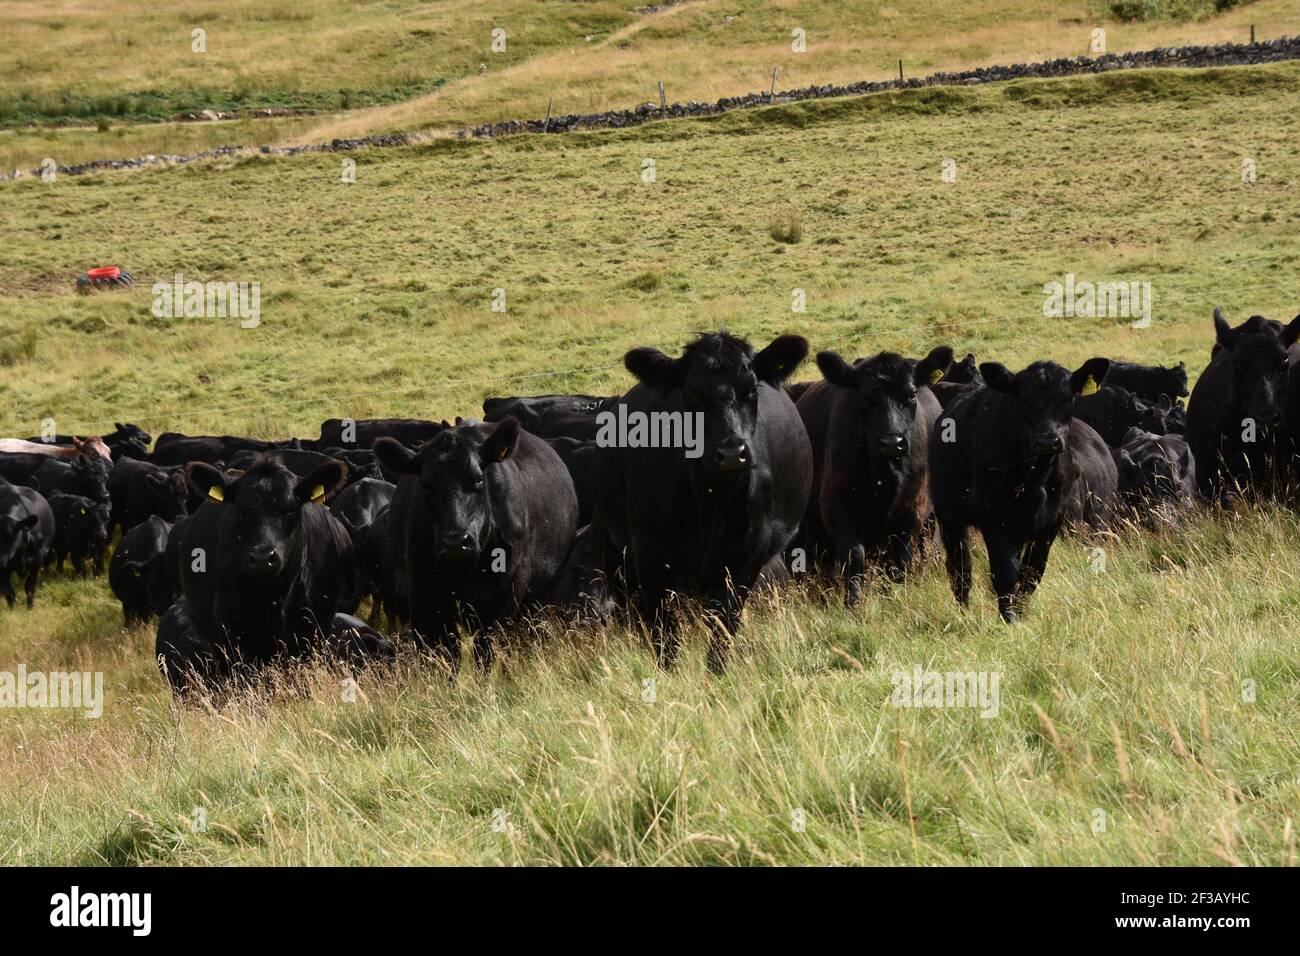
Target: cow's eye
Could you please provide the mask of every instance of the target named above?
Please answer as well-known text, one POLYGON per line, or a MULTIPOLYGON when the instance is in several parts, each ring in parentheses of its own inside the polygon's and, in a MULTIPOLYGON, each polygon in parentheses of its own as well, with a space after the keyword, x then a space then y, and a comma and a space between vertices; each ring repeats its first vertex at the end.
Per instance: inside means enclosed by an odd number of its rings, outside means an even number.
POLYGON ((484 478, 480 476, 475 481, 473 486, 475 491, 482 490, 485 484, 484 478))
POLYGON ((912 393, 907 396, 907 402, 909 406, 915 406, 917 401, 916 393, 912 393))

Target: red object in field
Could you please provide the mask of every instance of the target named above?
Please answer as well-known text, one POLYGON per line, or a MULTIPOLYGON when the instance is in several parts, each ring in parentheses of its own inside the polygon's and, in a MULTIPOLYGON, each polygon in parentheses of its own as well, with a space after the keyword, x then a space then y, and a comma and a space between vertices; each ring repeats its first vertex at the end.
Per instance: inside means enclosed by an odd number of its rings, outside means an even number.
POLYGON ((92 279, 117 279, 120 275, 120 267, 112 266, 89 269, 86 275, 92 279))

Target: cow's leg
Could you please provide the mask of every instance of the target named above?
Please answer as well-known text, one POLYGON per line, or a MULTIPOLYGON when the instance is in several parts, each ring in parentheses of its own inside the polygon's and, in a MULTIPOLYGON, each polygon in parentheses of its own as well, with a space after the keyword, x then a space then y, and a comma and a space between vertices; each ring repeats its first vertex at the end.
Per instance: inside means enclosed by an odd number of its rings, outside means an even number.
POLYGON ((733 638, 739 628, 741 615, 745 598, 745 589, 727 586, 713 594, 710 603, 710 616, 709 620, 710 640, 707 662, 710 671, 716 674, 724 673, 733 638))
POLYGON ((1022 610, 1029 597, 1034 593, 1046 568, 1048 557, 1056 535, 1055 531, 1031 540, 1025 549, 1020 568, 1020 576, 1017 589, 1016 605, 1017 611, 1022 610))
POLYGON ((865 549, 855 521, 846 504, 838 498, 832 498, 825 513, 827 523, 835 548, 836 566, 842 570, 845 587, 845 607, 852 607, 860 603, 865 572, 865 549))
POLYGON ((945 565, 951 588, 958 603, 962 606, 968 606, 972 581, 972 565, 969 527, 964 524, 939 521, 941 539, 945 552, 945 565))
POLYGON ((85 552, 79 548, 71 552, 73 565, 74 569, 78 576, 83 578, 87 576, 87 571, 85 561, 85 552))
POLYGON ((896 583, 903 581, 916 560, 920 543, 919 526, 914 525, 889 534, 885 549, 886 571, 890 579, 896 583))
POLYGON ((637 580, 634 602, 635 607, 651 632, 659 664, 667 669, 675 663, 679 647, 680 639, 676 617, 667 602, 670 567, 667 554, 652 544, 644 543, 634 548, 637 580))
POLYGON ((10 608, 14 606, 16 598, 10 570, 5 570, 0 575, 0 593, 3 593, 10 608))
POLYGON ((104 556, 105 550, 102 545, 96 545, 93 552, 93 575, 97 577, 103 574, 104 570, 104 556))
POLYGON ((34 598, 40 566, 40 559, 34 559, 29 562, 25 582, 26 605, 29 610, 34 606, 34 598))
POLYGON ((982 529, 989 556, 991 575, 1000 613, 1003 619, 1009 623, 1016 620, 1016 591, 1019 579, 1020 561, 1018 550, 999 528, 982 529))

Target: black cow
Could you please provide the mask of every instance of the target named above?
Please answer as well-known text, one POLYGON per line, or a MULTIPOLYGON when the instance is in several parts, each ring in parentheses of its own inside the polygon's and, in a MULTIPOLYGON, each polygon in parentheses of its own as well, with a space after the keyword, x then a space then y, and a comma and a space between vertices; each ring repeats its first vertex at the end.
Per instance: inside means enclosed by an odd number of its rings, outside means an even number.
POLYGON ((943 346, 915 364, 890 351, 849 364, 834 351, 819 352, 816 360, 825 380, 806 388, 796 405, 810 439, 813 458, 813 481, 803 530, 820 553, 830 553, 844 573, 847 606, 858 603, 868 555, 884 565, 886 572, 897 581, 912 564, 929 510, 926 484, 928 435, 942 409, 928 386, 952 365, 952 349, 943 346))
POLYGON ((557 438, 565 437, 585 441, 595 440, 597 429, 597 416, 600 412, 608 410, 618 401, 619 396, 605 397, 585 395, 548 395, 529 397, 488 398, 483 401, 484 420, 490 422, 500 421, 508 416, 517 418, 526 430, 540 438, 557 438))
POLYGON ((577 497, 579 510, 579 527, 590 524, 594 506, 592 486, 592 468, 595 452, 595 441, 566 437, 558 437, 545 439, 560 457, 572 479, 577 497))
POLYGON ((1287 482, 1289 470, 1288 442, 1284 430, 1284 410, 1287 402, 1288 350, 1300 335, 1300 315, 1282 329, 1257 314, 1233 329, 1216 307, 1214 319, 1218 352, 1196 382, 1189 405, 1185 435, 1196 463, 1198 493, 1218 501, 1235 492, 1250 489, 1266 494, 1279 492, 1287 482))
POLYGON ((390 630, 397 631, 407 622, 409 613, 404 591, 399 590, 389 542, 389 508, 385 508, 377 514, 361 536, 357 549, 358 577, 364 580, 370 588, 372 606, 368 621, 373 625, 380 623, 381 615, 387 615, 390 630))
POLYGON ((1166 416, 1165 429, 1167 434, 1184 434, 1186 429, 1186 407, 1182 399, 1176 399, 1166 416))
POLYGON ((44 496, 59 491, 70 494, 76 494, 102 501, 109 501, 107 483, 112 463, 96 455, 78 455, 66 460, 45 455, 21 453, 0 453, 0 476, 14 484, 23 484, 38 489, 44 496))
POLYGON ((1193 455, 1186 441, 1179 435, 1157 435, 1134 428, 1130 431, 1119 448, 1113 450, 1118 472, 1120 498, 1139 519, 1169 524, 1178 522, 1193 505, 1196 491, 1196 470, 1193 455))
POLYGON ((946 566, 955 597, 962 606, 968 603, 971 584, 970 527, 978 528, 986 543, 1000 615, 1013 622, 1042 577, 1052 545, 1061 528, 1067 502, 1077 475, 1069 438, 1074 400, 1080 394, 1104 383, 1109 363, 1105 358, 1093 358, 1072 373, 1053 362, 1036 362, 1015 375, 998 362, 980 364, 984 385, 956 396, 931 434, 929 472, 932 503, 946 554, 946 566))
POLYGON ((549 604, 561 580, 577 528, 577 501, 572 482, 560 458, 544 441, 522 430, 517 419, 507 418, 496 424, 466 422, 440 432, 415 453, 393 438, 377 440, 374 451, 390 470, 402 473, 388 513, 390 555, 398 592, 406 594, 405 618, 424 641, 457 665, 457 626, 475 630, 475 658, 486 663, 491 651, 489 630, 533 605, 549 604))
POLYGON ((1071 461, 1076 471, 1076 476, 1066 501, 1065 518, 1076 524, 1096 529, 1105 525, 1111 517, 1118 502, 1118 480, 1117 467, 1109 447, 1094 428, 1075 417, 1069 424, 1068 441, 1071 461))
POLYGON ((183 466, 162 467, 146 461, 123 458, 115 462, 108 480, 108 488, 112 502, 112 515, 110 527, 120 526, 125 533, 154 514, 172 523, 189 511, 189 492, 183 466))
POLYGON ((71 556, 74 570, 81 576, 86 575, 85 558, 92 557, 94 576, 101 574, 104 568, 104 556, 109 537, 111 509, 109 505, 81 496, 56 492, 46 499, 55 518, 55 534, 54 545, 47 556, 46 567, 52 566, 61 573, 65 557, 71 556))
POLYGON ((1094 393, 1080 396, 1075 402, 1074 417, 1090 425, 1111 448, 1119 445, 1129 430, 1134 427, 1162 435, 1166 429, 1166 419, 1172 406, 1168 395, 1162 395, 1157 403, 1151 404, 1126 389, 1108 382, 1094 393))
POLYGON ((782 335, 757 354, 747 342, 724 332, 703 334, 674 359, 653 348, 636 348, 625 354, 625 366, 641 381, 618 403, 639 421, 679 422, 684 438, 686 422, 700 423, 701 439, 697 447, 630 447, 628 441, 598 441, 593 470, 595 505, 591 535, 597 564, 612 582, 622 578, 632 590, 637 609, 652 628, 661 664, 672 664, 678 649, 677 624, 667 605, 669 592, 705 598, 712 613, 709 667, 721 672, 745 602, 763 567, 791 543, 805 512, 812 482, 812 451, 798 412, 781 385, 807 355, 808 342, 800 336, 782 335))
POLYGON ((16 601, 11 575, 17 574, 24 579, 27 608, 32 608, 40 569, 44 564, 47 553, 54 543, 55 529, 54 515, 44 497, 33 489, 14 485, 0 478, 0 590, 11 609, 16 601))
POLYGON ((413 419, 360 419, 356 420, 330 419, 322 423, 317 447, 321 449, 336 447, 348 449, 370 449, 379 437, 391 437, 410 447, 417 447, 448 427, 448 423, 413 419))
POLYGON ((984 384, 973 353, 968 353, 961 361, 953 363, 941 379, 931 384, 930 387, 942 407, 946 408, 956 396, 966 389, 984 384))
MULTIPOLYGON (((378 592, 368 564, 361 556, 362 547, 366 534, 378 514, 389 507, 395 488, 394 483, 372 478, 364 478, 343 489, 329 504, 330 510, 346 529, 353 544, 356 561, 356 578, 354 594, 343 601, 345 610, 354 611, 361 600, 368 596, 374 597, 378 592)), ((372 615, 371 623, 377 619, 372 615)))
MULTIPOLYGON (((109 449, 113 460, 117 460, 121 457, 144 459, 148 457, 150 444, 152 440, 150 434, 134 424, 115 423, 115 431, 99 437, 109 449)), ((84 441, 86 436, 73 436, 60 434, 48 439, 42 436, 30 437, 27 441, 64 445, 72 445, 76 441, 84 441)))
POLYGON ((301 444, 297 438, 284 441, 270 441, 233 436, 189 436, 169 432, 159 436, 150 458, 153 463, 159 465, 185 465, 194 460, 214 465, 220 462, 228 462, 242 451, 270 451, 280 448, 298 448, 301 444))
POLYGON ((157 654, 175 691, 185 691, 193 674, 208 682, 248 673, 276 660, 301 658, 317 650, 340 650, 333 636, 333 621, 341 601, 354 587, 353 554, 346 530, 321 503, 344 482, 346 467, 339 461, 328 462, 302 478, 271 457, 262 457, 239 477, 232 477, 207 464, 193 461, 187 468, 188 482, 209 499, 188 519, 179 548, 183 596, 159 624, 157 654), (196 549, 202 562, 189 560, 196 549))
POLYGON ((109 582, 111 590, 121 603, 126 626, 144 622, 165 613, 175 599, 165 564, 167 540, 173 526, 159 515, 153 515, 123 534, 109 564, 109 582))
POLYGON ((1151 404, 1159 403, 1161 396, 1166 396, 1171 400, 1189 395, 1187 371, 1183 362, 1171 367, 1150 366, 1116 360, 1112 360, 1107 379, 1109 385, 1125 388, 1151 404))

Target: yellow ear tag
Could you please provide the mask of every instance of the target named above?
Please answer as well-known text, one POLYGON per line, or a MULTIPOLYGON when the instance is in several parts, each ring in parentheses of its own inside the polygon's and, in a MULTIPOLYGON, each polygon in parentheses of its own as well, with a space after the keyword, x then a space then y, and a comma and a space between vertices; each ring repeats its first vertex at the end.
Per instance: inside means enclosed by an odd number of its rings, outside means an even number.
POLYGON ((325 490, 323 485, 317 485, 312 491, 310 500, 318 504, 323 503, 323 499, 325 495, 325 490))
POLYGON ((1081 396, 1089 396, 1095 394, 1099 391, 1099 386, 1093 377, 1089 376, 1086 380, 1081 390, 1081 396))
POLYGON ((942 370, 935 368, 930 375, 930 384, 934 384, 938 382, 943 378, 944 374, 942 370))
POLYGON ((495 460, 499 462, 503 460, 507 457, 509 450, 507 447, 502 447, 499 452, 495 460))
POLYGON ((208 491, 208 497, 213 500, 220 502, 224 501, 224 492, 221 486, 217 485, 210 485, 208 491))

